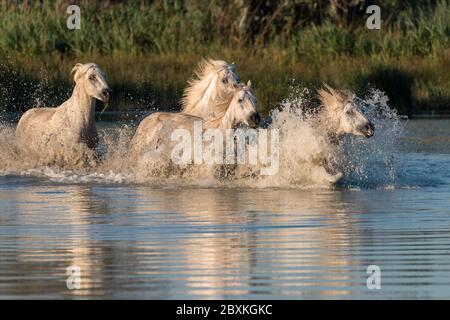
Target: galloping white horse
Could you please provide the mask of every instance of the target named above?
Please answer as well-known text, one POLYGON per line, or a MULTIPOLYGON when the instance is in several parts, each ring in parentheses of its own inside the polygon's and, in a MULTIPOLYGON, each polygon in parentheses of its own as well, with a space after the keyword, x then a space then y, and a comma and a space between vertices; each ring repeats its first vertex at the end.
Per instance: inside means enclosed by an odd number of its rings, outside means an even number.
POLYGON ((304 167, 304 176, 300 179, 309 179, 315 183, 335 184, 343 175, 339 163, 341 148, 339 142, 346 135, 363 136, 369 138, 373 136, 375 128, 371 121, 365 116, 355 102, 355 95, 347 90, 337 90, 326 85, 318 91, 318 97, 321 102, 321 107, 314 112, 308 112, 300 113, 303 117, 299 126, 304 134, 299 136, 298 152, 291 152, 292 146, 297 142, 289 131, 293 123, 289 123, 285 126, 285 116, 291 114, 277 111, 268 120, 268 129, 280 129, 282 142, 280 146, 280 152, 282 165, 289 167, 291 162, 295 166, 304 167))
MULTIPOLYGON (((346 135, 362 136, 369 138, 373 136, 375 129, 374 125, 362 112, 354 102, 355 94, 347 90, 336 90, 325 84, 324 87, 318 90, 318 96, 322 104, 322 108, 317 115, 310 120, 313 127, 320 132, 325 133, 328 137, 331 144, 338 145, 340 140, 346 135)), ((332 163, 335 161, 330 161, 329 155, 320 155, 315 161, 320 165, 319 170, 325 170, 333 175, 328 177, 329 182, 335 183, 344 175, 332 163)))
POLYGON ((336 90, 325 84, 324 87, 318 90, 318 95, 323 105, 323 109, 319 112, 318 116, 313 119, 314 124, 323 132, 327 132, 330 137, 333 140, 337 141, 345 135, 348 134, 369 138, 373 136, 375 128, 372 122, 366 118, 359 108, 354 102, 355 94, 347 90, 336 90))
POLYGON ((217 128, 222 130, 234 128, 241 124, 254 128, 258 126, 261 118, 257 110, 257 104, 256 99, 251 90, 250 82, 246 85, 239 85, 226 97, 215 100, 211 107, 222 111, 219 115, 212 119, 208 120, 195 116, 182 113, 175 113, 159 112, 151 114, 141 122, 130 144, 129 155, 131 161, 137 161, 146 154, 160 154, 169 155, 173 147, 176 142, 171 141, 171 134, 177 129, 186 129, 193 137, 194 125, 196 123, 201 124, 203 129, 217 128))
POLYGON ((199 65, 196 74, 197 79, 189 80, 188 86, 185 90, 181 101, 182 105, 182 112, 188 114, 202 118, 206 120, 213 119, 222 113, 221 104, 217 104, 216 101, 220 101, 237 87, 240 82, 240 78, 236 73, 236 69, 234 64, 229 64, 225 61, 208 59, 210 60, 203 60, 199 65))
POLYGON ((90 152, 96 148, 98 141, 94 117, 95 107, 95 99, 106 102, 109 98, 111 91, 106 81, 106 75, 96 64, 92 63, 83 64, 77 63, 71 71, 74 75, 75 87, 71 97, 57 108, 34 108, 27 111, 21 118, 16 129, 16 144, 20 150, 45 163, 77 163, 81 160, 90 152))

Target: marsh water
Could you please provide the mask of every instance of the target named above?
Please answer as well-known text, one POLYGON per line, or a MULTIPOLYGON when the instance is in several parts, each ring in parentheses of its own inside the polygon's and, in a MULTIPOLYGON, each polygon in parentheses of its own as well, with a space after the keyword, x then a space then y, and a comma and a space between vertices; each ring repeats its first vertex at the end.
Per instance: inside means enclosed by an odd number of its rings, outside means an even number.
MULTIPOLYGON (((333 188, 315 188, 230 186, 170 185, 135 183, 122 179, 73 179, 64 173, 38 174, 31 172, 2 171, 0 178, 0 298, 36 298, 191 299, 278 299, 343 298, 370 299, 393 298, 450 298, 450 120, 412 120, 407 123, 389 157, 394 172, 386 183, 378 179, 385 174, 380 167, 372 173, 362 172, 333 188), (367 289, 367 267, 374 264, 380 268, 381 289, 367 289), (80 289, 69 290, 67 284, 69 265, 80 268, 80 289)), ((114 127, 111 123, 99 123, 102 129, 114 127)))

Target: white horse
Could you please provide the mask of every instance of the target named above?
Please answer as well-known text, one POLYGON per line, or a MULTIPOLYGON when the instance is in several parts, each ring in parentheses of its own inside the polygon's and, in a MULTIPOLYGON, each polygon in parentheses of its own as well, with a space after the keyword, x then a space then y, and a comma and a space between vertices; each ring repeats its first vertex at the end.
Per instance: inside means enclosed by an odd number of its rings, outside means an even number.
MULTIPOLYGON (((295 120, 289 121, 291 112, 284 112, 276 109, 266 123, 266 127, 270 129, 279 129, 281 137, 280 149, 281 165, 285 169, 297 167, 298 176, 293 179, 300 181, 307 180, 319 184, 335 184, 343 175, 340 169, 341 150, 340 141, 345 135, 362 136, 368 138, 373 137, 375 128, 373 124, 363 113, 355 101, 355 95, 348 90, 336 90, 326 85, 317 91, 321 104, 319 108, 312 110, 301 110, 307 112, 300 112, 300 118, 298 124, 295 120), (298 144, 297 150, 291 150, 298 144), (297 133, 297 136, 293 136, 292 131, 297 133)), ((255 172, 255 168, 251 168, 250 173, 255 172)), ((289 175, 285 179, 292 179, 289 175)))
MULTIPOLYGON (((355 103, 355 94, 347 90, 340 90, 334 89, 324 83, 324 87, 318 90, 318 97, 321 102, 321 106, 317 112, 304 114, 304 120, 308 121, 313 127, 326 134, 334 143, 338 142, 343 136, 348 135, 362 136, 369 138, 373 136, 375 128, 372 122, 366 118, 360 109, 355 103)), ((261 126, 265 128, 270 128, 273 122, 272 115, 262 120, 261 126)))
POLYGON ((261 118, 257 110, 257 104, 256 99, 251 90, 251 85, 249 81, 247 85, 239 85, 226 97, 214 100, 211 107, 222 112, 213 119, 205 120, 203 118, 183 113, 174 113, 160 112, 154 113, 144 119, 140 124, 130 144, 129 157, 132 163, 153 156, 167 160, 171 153, 176 142, 171 140, 171 134, 177 129, 186 129, 193 137, 194 126, 197 122, 204 129, 210 129, 214 128, 222 130, 235 128, 241 124, 254 128, 258 126, 261 118))
POLYGON ((17 147, 27 155, 47 164, 59 163, 64 165, 68 163, 78 163, 84 160, 87 154, 96 155, 93 150, 97 147, 98 140, 94 117, 95 109, 95 99, 105 102, 109 99, 111 91, 106 81, 106 75, 96 64, 92 63, 83 64, 77 63, 71 71, 74 75, 75 87, 71 97, 57 108, 34 108, 27 111, 21 118, 17 126, 15 134, 17 147))
MULTIPOLYGON (((337 147, 341 139, 346 135, 362 136, 368 138, 373 137, 375 129, 374 125, 363 113, 355 103, 355 94, 347 90, 340 90, 334 89, 324 83, 324 87, 318 90, 318 97, 322 103, 322 107, 318 114, 309 119, 312 127, 316 129, 319 133, 326 134, 331 144, 337 147)), ((320 165, 320 169, 326 170, 331 175, 329 181, 333 183, 337 182, 343 175, 336 166, 335 159, 332 158, 337 155, 329 154, 325 155, 321 154, 313 161, 320 165)), ((339 148, 335 148, 335 152, 339 152, 339 148)))
POLYGON ((375 128, 372 122, 368 120, 359 108, 354 102, 355 94, 347 90, 336 90, 325 84, 324 87, 318 90, 318 96, 323 105, 317 116, 312 119, 316 127, 323 132, 327 132, 331 139, 338 142, 343 136, 347 134, 369 138, 373 136, 375 128))
POLYGON ((199 65, 195 74, 197 78, 188 81, 188 86, 185 90, 181 101, 182 107, 182 112, 188 114, 199 117, 207 120, 215 118, 223 112, 220 105, 215 102, 220 101, 237 87, 240 82, 240 78, 236 73, 236 69, 234 64, 229 64, 225 61, 208 59, 210 60, 203 60, 199 65))

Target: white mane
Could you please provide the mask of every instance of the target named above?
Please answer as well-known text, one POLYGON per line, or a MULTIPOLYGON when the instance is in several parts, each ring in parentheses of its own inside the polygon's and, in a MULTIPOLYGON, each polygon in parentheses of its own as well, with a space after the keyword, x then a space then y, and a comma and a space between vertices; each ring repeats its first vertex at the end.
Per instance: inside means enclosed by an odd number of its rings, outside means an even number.
POLYGON ((342 110, 346 103, 351 101, 355 98, 355 94, 347 90, 340 90, 331 88, 328 84, 324 84, 324 88, 318 89, 318 96, 324 107, 334 110, 338 111, 342 110))
MULTIPOLYGON (((181 101, 182 107, 182 112, 196 115, 204 113, 204 108, 209 108, 214 99, 222 99, 224 92, 217 92, 217 86, 219 74, 220 71, 234 71, 234 65, 221 60, 215 60, 209 59, 207 60, 203 60, 199 65, 195 73, 196 79, 192 79, 188 81, 188 87, 184 90, 183 97, 181 101)), ((227 110, 215 110, 220 113, 227 110)), ((221 106, 224 104, 219 104, 217 105, 221 106)))

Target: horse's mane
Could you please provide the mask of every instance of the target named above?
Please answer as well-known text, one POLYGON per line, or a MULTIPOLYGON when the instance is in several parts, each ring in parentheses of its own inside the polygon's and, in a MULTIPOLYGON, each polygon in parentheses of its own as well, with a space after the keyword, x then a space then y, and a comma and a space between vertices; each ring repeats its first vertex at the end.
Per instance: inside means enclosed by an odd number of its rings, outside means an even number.
POLYGON ((324 83, 324 87, 318 90, 318 99, 322 102, 323 106, 329 110, 333 110, 340 109, 348 102, 353 100, 354 94, 347 90, 338 90, 331 87, 324 83))
MULTIPOLYGON (((198 103, 203 97, 210 83, 208 76, 221 70, 229 68, 229 64, 221 60, 203 59, 199 64, 195 73, 195 78, 188 81, 188 85, 184 91, 183 96, 181 100, 182 111, 190 113, 194 110, 198 103)), ((222 113, 221 110, 226 111, 227 106, 222 100, 219 96, 220 103, 216 104, 214 108, 219 108, 219 113, 222 113)))
POLYGON ((215 100, 211 106, 211 108, 216 108, 214 109, 219 110, 218 114, 213 118, 209 120, 208 119, 208 123, 215 123, 220 122, 227 112, 229 106, 231 102, 236 91, 234 91, 225 96, 222 96, 215 100))

